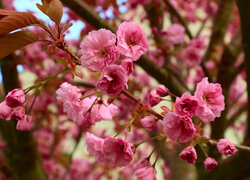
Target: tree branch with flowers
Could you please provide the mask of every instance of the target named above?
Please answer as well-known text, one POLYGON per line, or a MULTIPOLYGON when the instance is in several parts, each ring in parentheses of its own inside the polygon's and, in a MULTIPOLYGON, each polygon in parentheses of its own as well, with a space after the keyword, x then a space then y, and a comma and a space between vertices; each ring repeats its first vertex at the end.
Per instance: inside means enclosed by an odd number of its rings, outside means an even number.
POLYGON ((42 0, 42 4, 37 4, 38 9, 50 18, 54 25, 49 25, 31 12, 20 12, 16 11, 12 0, 2 0, 4 9, 0 9, 0 48, 1 68, 4 81, 2 91, 6 96, 0 104, 0 161, 0 177, 4 179, 47 179, 51 180, 60 179, 74 180, 83 179, 184 179, 222 179, 243 179, 249 177, 249 164, 250 156, 248 112, 249 108, 248 97, 245 92, 249 92, 248 49, 248 28, 250 23, 246 18, 249 13, 246 9, 248 2, 239 0, 236 5, 233 1, 210 0, 189 2, 180 0, 171 1, 165 0, 150 1, 130 0, 123 2, 116 1, 42 0), (20 63, 26 71, 35 75, 35 80, 28 86, 20 83, 16 67, 20 63), (85 25, 78 40, 65 40, 73 23, 82 20, 85 25), (196 35, 192 26, 195 22, 201 26, 196 35), (126 13, 120 13, 119 8, 126 6, 126 13), (68 15, 66 22, 61 20, 64 13, 68 15), (232 134, 235 134, 236 140, 232 143, 232 134), (139 20, 143 25, 134 22, 139 20), (230 137, 226 134, 230 130, 230 137), (110 12, 112 17, 107 16, 110 12), (100 14, 106 16, 101 18, 100 14), (207 30, 210 34, 206 35, 207 30))

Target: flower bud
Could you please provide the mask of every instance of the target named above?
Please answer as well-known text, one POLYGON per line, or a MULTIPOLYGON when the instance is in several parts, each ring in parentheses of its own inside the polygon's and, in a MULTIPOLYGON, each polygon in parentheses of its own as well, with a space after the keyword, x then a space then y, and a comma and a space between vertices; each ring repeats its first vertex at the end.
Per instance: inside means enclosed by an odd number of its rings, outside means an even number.
POLYGON ((21 120, 18 121, 16 128, 16 130, 21 131, 28 131, 32 129, 33 123, 32 116, 28 115, 24 115, 26 116, 21 120))
POLYGON ((217 147, 219 152, 224 155, 230 155, 235 153, 236 151, 236 149, 234 145, 227 139, 220 139, 218 143, 217 142, 217 147))
POLYGON ((209 157, 207 157, 205 161, 204 162, 204 163, 206 170, 211 171, 216 167, 218 166, 218 165, 217 161, 213 158, 209 157))
POLYGON ((155 118, 152 116, 147 116, 142 119, 140 121, 142 125, 146 130, 151 131, 153 128, 156 122, 155 118))
POLYGON ((149 96, 149 103, 151 107, 152 105, 152 107, 158 104, 161 100, 160 96, 159 95, 154 93, 150 93, 149 96))
POLYGON ((2 101, 4 102, 0 103, 0 119, 9 120, 11 119, 11 113, 12 109, 8 106, 6 105, 6 101, 2 101))
POLYGON ((20 107, 13 109, 13 111, 11 115, 11 119, 22 120, 25 118, 25 108, 23 107, 18 108, 20 107))
POLYGON ((163 85, 158 85, 156 88, 156 92, 159 96, 164 97, 168 95, 169 95, 169 89, 167 88, 163 85))
POLYGON ((9 107, 13 108, 23 105, 23 104, 25 101, 25 95, 23 90, 19 89, 15 89, 13 90, 7 94, 6 99, 6 103, 9 107))
POLYGON ((194 164, 195 163, 197 158, 197 154, 194 147, 192 146, 188 146, 190 147, 186 147, 180 154, 179 157, 184 160, 191 164, 194 164))

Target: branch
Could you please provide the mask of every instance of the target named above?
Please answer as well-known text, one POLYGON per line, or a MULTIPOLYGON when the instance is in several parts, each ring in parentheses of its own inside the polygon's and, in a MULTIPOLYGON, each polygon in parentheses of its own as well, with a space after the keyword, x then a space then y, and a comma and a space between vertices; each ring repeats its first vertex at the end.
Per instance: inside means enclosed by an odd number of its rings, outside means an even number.
POLYGON ((248 103, 248 108, 247 127, 247 133, 245 137, 245 141, 247 141, 250 137, 250 113, 249 115, 250 109, 250 68, 250 30, 249 32, 250 26, 250 12, 248 6, 249 8, 249 0, 237 0, 237 4, 240 12, 241 24, 242 38, 242 42, 244 50, 245 57, 245 61, 244 61, 246 69, 247 77, 246 82, 247 80, 247 85, 248 103))
POLYGON ((226 128, 227 128, 233 124, 237 119, 239 116, 240 115, 245 111, 246 111, 248 106, 247 103, 243 105, 238 109, 238 111, 233 114, 233 115, 227 122, 226 128))
MULTIPOLYGON (((249 166, 250 158, 250 153, 245 151, 238 151, 233 155, 227 158, 220 161, 219 160, 218 166, 210 172, 206 172, 200 175, 198 179, 203 180, 210 180, 233 179, 245 179, 248 175, 249 177, 250 164, 249 166)), ((244 145, 250 145, 250 142, 244 145)))
POLYGON ((215 17, 213 25, 212 33, 208 47, 206 52, 202 60, 202 66, 204 66, 204 64, 207 60, 211 59, 213 52, 214 54, 215 49, 218 45, 222 45, 229 21, 230 21, 232 12, 233 12, 235 4, 235 0, 230 0, 224 1, 226 0, 220 0, 218 5, 219 9, 216 16, 215 17))
MULTIPOLYGON (((140 66, 149 74, 154 78, 160 83, 165 85, 174 93, 179 96, 183 93, 183 92, 188 91, 182 83, 183 82, 178 82, 178 78, 173 78, 170 74, 163 69, 152 62, 147 56, 143 55, 136 63, 140 66)), ((72 1, 65 0, 61 0, 64 4, 73 10, 82 18, 97 29, 101 28, 105 28, 110 30, 115 33, 116 32, 116 28, 110 25, 106 21, 102 19, 94 12, 92 8, 87 5, 84 1, 80 0, 70 0, 72 1)))
POLYGON ((180 22, 182 24, 186 30, 187 36, 188 34, 189 39, 193 39, 192 33, 191 33, 190 29, 189 29, 187 24, 185 20, 183 18, 171 3, 169 0, 164 0, 165 3, 169 8, 172 13, 180 22))
MULTIPOLYGON (((225 47, 221 57, 220 63, 218 67, 218 76, 217 82, 222 85, 221 86, 223 91, 223 95, 225 96, 225 110, 222 112, 221 117, 216 119, 217 120, 212 123, 212 132, 211 137, 215 139, 218 139, 223 138, 227 125, 226 117, 229 111, 229 104, 228 100, 229 96, 229 90, 232 83, 235 77, 235 70, 239 68, 234 66, 241 49, 241 37, 239 33, 237 33, 233 40, 232 40, 230 44, 225 47), (224 77, 226 76, 227 78, 224 77)), ((217 152, 216 148, 215 151, 217 152)))

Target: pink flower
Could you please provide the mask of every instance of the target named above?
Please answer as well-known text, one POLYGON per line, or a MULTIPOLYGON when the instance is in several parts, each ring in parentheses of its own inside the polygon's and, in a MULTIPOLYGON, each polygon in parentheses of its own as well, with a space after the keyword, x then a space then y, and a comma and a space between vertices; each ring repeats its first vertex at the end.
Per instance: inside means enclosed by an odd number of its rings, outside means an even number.
POLYGON ((192 39, 189 44, 189 46, 191 46, 198 49, 202 50, 207 47, 206 46, 204 39, 205 38, 198 38, 196 39, 192 39))
POLYGON ((103 152, 102 154, 104 141, 103 139, 96 136, 92 134, 87 132, 86 135, 86 142, 87 150, 91 155, 95 156, 96 160, 101 162, 105 162, 106 159, 104 157, 103 152))
POLYGON ((165 39, 170 46, 177 45, 175 44, 180 44, 184 42, 184 35, 185 31, 184 27, 178 24, 172 24, 172 25, 168 27, 168 29, 162 32, 164 36, 165 39))
POLYGON ((17 123, 16 130, 21 131, 28 131, 32 129, 33 123, 32 116, 28 115, 24 115, 26 116, 21 120, 20 119, 17 123))
POLYGON ((147 116, 142 119, 140 121, 143 127, 149 131, 151 131, 153 128, 156 122, 156 119, 152 116, 147 116))
POLYGON ((156 88, 156 92, 159 96, 164 97, 168 95, 169 95, 169 89, 167 88, 163 85, 158 85, 156 88))
POLYGON ((244 88, 242 85, 242 84, 235 82, 234 81, 229 90, 229 100, 230 102, 234 102, 238 100, 244 92, 245 89, 244 88))
POLYGON ((59 101, 63 102, 67 100, 72 101, 73 101, 80 98, 81 96, 81 90, 75 86, 72 85, 66 82, 64 82, 64 83, 60 85, 60 87, 56 92, 57 97, 56 97, 58 101, 59 101))
POLYGON ((104 120, 112 120, 113 116, 118 112, 118 107, 112 104, 108 104, 107 100, 105 99, 99 100, 101 99, 97 99, 96 103, 93 105, 97 97, 95 96, 93 96, 89 98, 85 98, 81 103, 82 105, 82 114, 86 116, 84 116, 84 120, 81 124, 93 125, 98 122, 104 120), (89 111, 90 115, 86 112, 90 110, 91 106, 92 106, 92 108, 90 112, 89 111))
POLYGON ((227 139, 220 139, 217 144, 217 147, 219 152, 224 155, 231 155, 235 153, 236 151, 236 149, 234 145, 227 139))
POLYGON ((165 59, 163 55, 161 50, 157 49, 159 50, 153 50, 149 51, 148 55, 151 61, 152 61, 156 64, 161 67, 165 64, 165 59))
POLYGON ((202 59, 202 57, 200 53, 200 50, 194 47, 190 46, 188 47, 182 51, 181 56, 181 57, 188 67, 193 67, 199 65, 202 59))
POLYGON ((117 40, 117 46, 121 54, 125 55, 126 57, 134 60, 135 61, 139 59, 141 55, 145 53, 148 50, 149 46, 146 36, 143 30, 138 24, 134 24, 130 22, 122 22, 118 28, 117 33, 118 42, 117 40))
POLYGON ((25 95, 23 90, 19 89, 15 89, 13 90, 7 94, 6 99, 6 104, 10 107, 12 108, 23 105, 23 104, 25 101, 25 95))
POLYGON ((148 86, 150 84, 151 80, 151 76, 149 74, 145 73, 138 73, 136 77, 138 82, 140 83, 140 85, 144 86, 148 86))
POLYGON ((63 103, 63 110, 67 115, 70 119, 71 119, 76 123, 78 124, 76 125, 87 125, 87 122, 86 124, 84 120, 83 107, 82 109, 83 104, 81 103, 84 101, 76 100, 73 101, 67 100, 63 103))
POLYGON ((218 165, 217 161, 213 158, 209 157, 208 156, 204 162, 205 167, 208 171, 212 171, 214 168, 218 166, 218 165))
POLYGON ((196 114, 203 122, 207 124, 214 120, 216 117, 220 117, 221 113, 224 109, 225 108, 224 97, 222 93, 222 89, 220 84, 216 83, 217 84, 210 83, 208 82, 208 78, 203 78, 201 82, 197 84, 197 85, 195 93, 195 97, 197 98, 198 102, 198 107, 196 113, 196 114))
POLYGON ((141 164, 143 165, 139 165, 142 167, 137 168, 134 173, 137 176, 138 180, 157 180, 156 177, 156 169, 151 166, 145 165, 145 163, 141 164))
POLYGON ((133 60, 129 59, 124 59, 122 60, 120 65, 124 68, 127 73, 128 77, 134 70, 133 60))
POLYGON ((152 107, 156 105, 161 101, 161 97, 157 94, 153 93, 150 93, 149 96, 149 103, 151 107, 152 107))
POLYGON ((122 138, 107 137, 104 142, 103 149, 103 153, 105 157, 109 159, 109 164, 119 166, 125 166, 129 164, 132 161, 133 157, 133 152, 130 146, 130 143, 124 139, 122 138))
POLYGON ((216 14, 218 10, 218 6, 216 2, 211 1, 211 2, 206 3, 205 9, 205 13, 206 12, 208 16, 212 16, 216 15, 216 14))
POLYGON ((193 138, 194 134, 196 129, 195 129, 191 118, 187 116, 181 116, 177 114, 174 112, 169 112, 164 116, 163 125, 163 130, 165 135, 172 140, 175 141, 177 140, 182 143, 188 142, 189 140, 193 138))
POLYGON ((12 110, 6 103, 6 101, 4 101, 0 103, 0 119, 9 120, 11 119, 11 117, 12 113, 11 115, 12 110))
POLYGON ((11 119, 22 120, 24 119, 26 115, 25 114, 25 108, 23 107, 18 107, 14 109, 13 110, 11 115, 11 119))
POLYGON ((86 67, 94 71, 101 71, 106 67, 111 64, 116 60, 119 58, 119 53, 116 46, 115 47, 116 39, 116 35, 111 32, 111 31, 104 29, 99 29, 98 31, 94 30, 89 33, 83 40, 81 44, 81 48, 82 56, 81 55, 82 66, 86 67))
POLYGON ((4 9, 8 9, 13 10, 16 8, 13 6, 14 0, 4 0, 2 1, 4 9))
POLYGON ((179 157, 184 160, 191 164, 195 164, 197 158, 197 154, 194 147, 193 146, 189 146, 187 147, 180 153, 179 157))
POLYGON ((180 99, 178 96, 176 99, 175 105, 176 113, 183 116, 185 115, 191 118, 193 117, 195 113, 198 106, 198 102, 195 97, 190 95, 186 93, 183 93, 183 94, 180 99))
POLYGON ((111 65, 107 67, 106 67, 103 72, 100 79, 97 83, 96 86, 97 88, 102 90, 105 93, 109 95, 114 95, 119 94, 123 89, 125 85, 127 88, 127 80, 128 82, 127 74, 122 66, 118 65, 111 65))
POLYGON ((129 143, 125 139, 121 138, 119 138, 107 137, 105 140, 97 137, 93 134, 87 133, 86 143, 88 152, 93 155, 94 155, 97 160, 104 163, 111 165, 118 166, 125 166, 129 164, 132 161, 133 157, 133 153, 129 143))

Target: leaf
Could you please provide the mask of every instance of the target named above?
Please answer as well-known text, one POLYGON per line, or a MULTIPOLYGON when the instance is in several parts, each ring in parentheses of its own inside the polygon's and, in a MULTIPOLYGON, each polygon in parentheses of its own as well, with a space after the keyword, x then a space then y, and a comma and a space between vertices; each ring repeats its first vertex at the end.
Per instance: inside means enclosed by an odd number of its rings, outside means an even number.
POLYGON ((19 31, 11 34, 7 34, 3 36, 0 36, 0 58, 2 58, 10 54, 16 50, 21 48, 25 46, 34 42, 38 41, 38 38, 36 34, 32 32, 27 30, 28 31, 19 31))
POLYGON ((64 26, 63 27, 61 32, 63 33, 67 31, 73 24, 71 23, 69 23, 64 26))
POLYGON ((39 20, 34 16, 30 13, 24 12, 15 12, 17 13, 13 13, 5 17, 0 20, 0 35, 6 34, 12 31, 25 27, 36 24, 39 24, 39 20))
POLYGON ((18 11, 13 10, 1 9, 0 10, 0 19, 2 19, 4 17, 17 12, 18 11))
POLYGON ((63 15, 63 7, 61 2, 59 1, 61 0, 42 0, 42 5, 38 4, 36 4, 39 9, 45 14, 54 22, 58 25, 59 25, 63 15))

